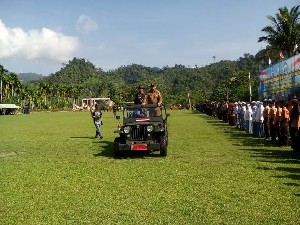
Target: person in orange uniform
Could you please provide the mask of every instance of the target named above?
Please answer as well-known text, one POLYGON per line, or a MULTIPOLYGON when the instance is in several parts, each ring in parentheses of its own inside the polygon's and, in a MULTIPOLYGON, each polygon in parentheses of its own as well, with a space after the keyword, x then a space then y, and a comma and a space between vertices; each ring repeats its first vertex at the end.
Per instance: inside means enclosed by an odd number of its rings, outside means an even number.
POLYGON ((276 140, 276 135, 277 137, 276 133, 275 120, 276 112, 277 110, 275 106, 275 102, 274 101, 270 101, 270 105, 268 106, 270 106, 269 117, 269 124, 271 140, 275 142, 276 140))
POLYGON ((142 104, 144 105, 147 104, 153 104, 158 106, 154 113, 152 111, 152 116, 160 116, 160 107, 162 104, 162 97, 160 93, 157 89, 157 85, 151 82, 150 89, 146 95, 145 96, 142 104))
POLYGON ((289 127, 290 113, 287 107, 289 105, 285 102, 282 102, 282 106, 281 119, 280 123, 281 131, 280 130, 281 135, 279 141, 279 145, 282 146, 288 146, 289 136, 289 127))
POLYGON ((295 98, 289 102, 290 120, 290 127, 291 145, 292 149, 296 152, 300 152, 300 106, 299 101, 295 98))
POLYGON ((263 113, 264 121, 263 123, 264 127, 264 131, 266 140, 269 140, 270 136, 269 120, 270 107, 269 106, 268 101, 266 98, 263 103, 264 108, 263 113))
POLYGON ((277 108, 275 117, 274 121, 275 119, 275 125, 277 138, 278 140, 281 139, 281 126, 280 128, 281 122, 282 106, 281 107, 282 103, 280 102, 276 102, 276 106, 277 108))

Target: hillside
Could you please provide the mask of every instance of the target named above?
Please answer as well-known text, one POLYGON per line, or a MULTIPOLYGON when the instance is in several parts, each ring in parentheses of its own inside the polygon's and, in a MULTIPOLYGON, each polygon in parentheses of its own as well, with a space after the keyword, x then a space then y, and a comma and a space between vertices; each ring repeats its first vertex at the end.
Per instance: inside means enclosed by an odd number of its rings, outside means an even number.
POLYGON ((44 76, 40 74, 32 73, 21 73, 17 74, 17 75, 21 82, 25 83, 29 81, 37 80, 41 80, 44 76))

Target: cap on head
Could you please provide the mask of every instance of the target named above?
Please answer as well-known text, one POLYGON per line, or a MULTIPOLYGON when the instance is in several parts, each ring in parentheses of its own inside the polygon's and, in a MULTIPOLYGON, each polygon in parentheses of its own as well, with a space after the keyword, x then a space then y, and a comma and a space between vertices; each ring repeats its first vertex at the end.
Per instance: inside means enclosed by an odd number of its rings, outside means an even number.
POLYGON ((145 89, 145 87, 141 85, 137 87, 139 88, 137 89, 145 89))

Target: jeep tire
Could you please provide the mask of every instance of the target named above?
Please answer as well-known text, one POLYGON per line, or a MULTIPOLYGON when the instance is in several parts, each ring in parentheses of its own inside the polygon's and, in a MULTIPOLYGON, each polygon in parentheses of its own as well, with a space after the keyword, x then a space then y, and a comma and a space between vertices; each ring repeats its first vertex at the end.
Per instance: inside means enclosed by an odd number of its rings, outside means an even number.
POLYGON ((168 143, 167 138, 168 137, 164 136, 162 138, 161 136, 160 143, 160 156, 167 156, 167 145, 168 143))

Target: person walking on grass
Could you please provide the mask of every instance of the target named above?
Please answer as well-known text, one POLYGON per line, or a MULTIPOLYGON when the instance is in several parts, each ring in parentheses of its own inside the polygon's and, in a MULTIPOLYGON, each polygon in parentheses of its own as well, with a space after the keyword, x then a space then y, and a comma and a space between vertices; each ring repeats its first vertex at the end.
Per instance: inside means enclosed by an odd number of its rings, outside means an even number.
POLYGON ((96 133, 95 138, 99 138, 99 136, 101 140, 103 137, 101 130, 102 120, 101 121, 102 116, 102 112, 99 109, 99 105, 97 104, 95 104, 95 108, 94 111, 92 106, 90 109, 91 115, 93 119, 96 130, 96 133))

